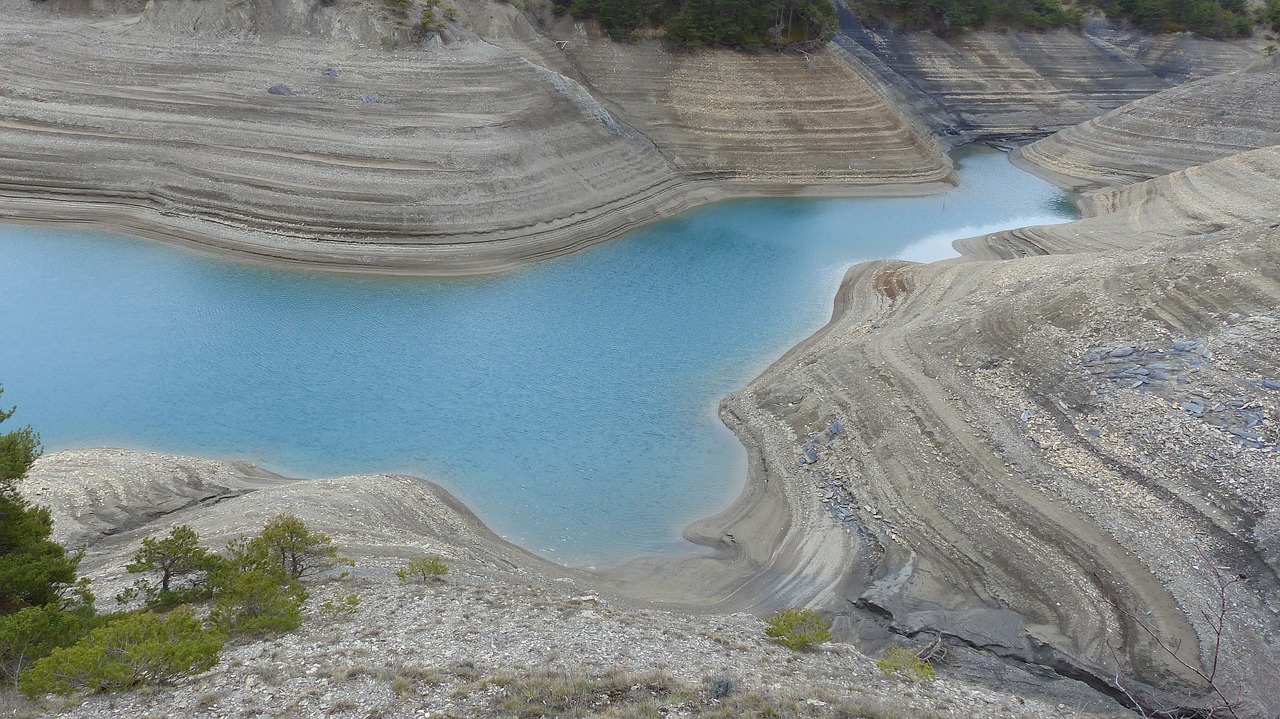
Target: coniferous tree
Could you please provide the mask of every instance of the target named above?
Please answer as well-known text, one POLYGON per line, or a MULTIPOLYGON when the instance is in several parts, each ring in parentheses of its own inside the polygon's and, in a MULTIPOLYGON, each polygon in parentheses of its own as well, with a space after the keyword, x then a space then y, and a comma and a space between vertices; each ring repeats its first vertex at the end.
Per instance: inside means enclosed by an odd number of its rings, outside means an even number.
MULTIPOLYGON (((68 555, 63 547, 49 540, 52 531, 52 519, 48 509, 35 506, 18 493, 17 483, 41 452, 39 437, 29 426, 0 435, 0 615, 17 611, 25 607, 47 605, 57 602, 61 591, 75 582, 78 556, 68 555)), ((10 418, 15 410, 0 410, 0 423, 10 418)))

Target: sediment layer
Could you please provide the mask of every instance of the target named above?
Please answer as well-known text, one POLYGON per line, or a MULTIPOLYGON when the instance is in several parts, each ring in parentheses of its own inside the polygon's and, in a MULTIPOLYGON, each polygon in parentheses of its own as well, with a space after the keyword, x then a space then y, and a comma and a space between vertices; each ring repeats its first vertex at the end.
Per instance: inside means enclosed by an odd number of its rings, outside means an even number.
POLYGON ((1032 226, 964 240, 958 244, 968 256, 1005 259, 1038 254, 1057 254, 1134 248, 1167 240, 1210 233, 1226 228, 1241 226, 1268 227, 1280 219, 1280 194, 1275 191, 1276 178, 1280 176, 1280 145, 1230 156, 1204 165, 1192 167, 1134 185, 1085 195, 1079 202, 1086 219, 1064 225, 1032 226))
POLYGON ((1227 591, 1231 631, 1223 636, 1219 682, 1248 714, 1273 715, 1279 679, 1273 602, 1280 562, 1274 533, 1280 409, 1280 227, 1276 223, 1280 146, 1242 154, 1085 199, 1090 218, 1058 226, 1031 228, 961 242, 968 255, 1018 259, 910 264, 884 261, 853 268, 842 285, 833 322, 724 404, 726 413, 745 421, 745 441, 763 438, 758 482, 807 496, 791 516, 826 510, 830 525, 847 527, 863 565, 847 574, 832 611, 847 614, 849 634, 874 641, 877 629, 908 636, 947 635, 953 642, 1077 678, 1123 702, 1127 691, 1165 709, 1207 689, 1154 639, 1212 666, 1218 635, 1203 610, 1217 608, 1219 583, 1247 575, 1227 591))
POLYGON ((1280 119, 1273 110, 1280 101, 1280 57, 1258 59, 1247 69, 1206 79, 1160 92, 1021 148, 1020 157, 1029 167, 1064 185, 1091 188, 1126 185, 1254 149, 1280 144, 1280 119))
POLYGON ((1243 68, 1260 55, 1250 44, 1207 41, 1186 34, 1152 37, 1119 28, 1104 20, 1091 20, 1084 31, 1024 32, 976 32, 945 40, 923 32, 896 32, 864 26, 847 7, 840 3, 840 31, 835 41, 895 103, 919 116, 936 135, 958 141, 1004 136, 1015 137, 1040 136, 1078 123, 1178 83, 1243 68))
MULTIPOLYGON (((803 58, 711 52, 680 60, 649 44, 618 50, 638 75, 623 74, 602 93, 560 72, 573 72, 563 53, 510 6, 482 3, 466 12, 505 13, 506 25, 489 16, 486 27, 501 47, 471 33, 446 46, 392 52, 286 35, 244 43, 201 30, 193 38, 174 38, 175 20, 103 21, 26 15, 9 21, 0 38, 7 68, 0 100, 0 215, 23 221, 96 221, 128 231, 254 258, 327 267, 447 274, 496 271, 571 251, 706 201, 744 194, 792 193, 927 192, 947 186, 952 169, 937 145, 914 134, 908 123, 841 62, 819 53, 824 70, 811 74, 803 58), (689 92, 723 99, 716 103, 692 103, 689 92), (290 97, 267 92, 276 83, 289 87, 290 97), (762 110, 752 103, 767 95, 772 101, 762 110)), ((174 3, 204 14, 203 3, 174 3)))
MULTIPOLYGON (((1048 701, 985 688, 944 675, 925 692, 906 692, 899 680, 883 676, 869 657, 847 646, 828 645, 818 652, 793 653, 767 640, 760 620, 748 614, 679 613, 633 606, 597 592, 600 578, 553 566, 499 540, 440 489, 421 479, 378 474, 299 482, 266 475, 248 465, 107 449, 58 452, 40 459, 22 484, 29 497, 53 505, 56 539, 73 543, 85 526, 97 532, 81 565, 101 603, 118 609, 111 598, 140 577, 123 571, 145 536, 164 536, 174 525, 189 524, 210 549, 259 530, 266 518, 287 510, 303 518, 311 529, 331 535, 342 552, 356 560, 349 577, 308 577, 303 628, 285 635, 229 642, 217 667, 176 685, 114 695, 91 695, 55 710, 65 717, 245 715, 277 712, 300 715, 411 717, 440 714, 470 717, 510 716, 509 701, 520 701, 520 683, 547 677, 560 682, 625 675, 628 685, 651 680, 656 671, 688 690, 680 695, 653 695, 646 691, 610 695, 608 709, 659 702, 667 713, 689 712, 692 702, 706 703, 708 677, 718 677, 737 698, 752 696, 761 708, 798 707, 805 716, 832 717, 898 711, 957 719, 988 711, 1022 719, 1087 716, 1048 701), (450 570, 441 580, 425 583, 403 582, 395 575, 409 557, 424 554, 439 556, 450 570), (158 493, 198 500, 149 518, 139 514, 158 493), (321 608, 355 594, 360 600, 353 616, 333 616, 321 608), (200 499, 212 491, 235 495, 200 499)), ((6 696, 10 709, 24 707, 6 696)))

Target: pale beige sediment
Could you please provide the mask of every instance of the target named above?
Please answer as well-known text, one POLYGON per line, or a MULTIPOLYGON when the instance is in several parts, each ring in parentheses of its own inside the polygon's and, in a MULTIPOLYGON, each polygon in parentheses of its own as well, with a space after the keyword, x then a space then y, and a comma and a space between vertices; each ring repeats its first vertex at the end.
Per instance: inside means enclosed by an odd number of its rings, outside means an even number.
POLYGON ((1266 227, 1280 220, 1280 192, 1276 191, 1276 178, 1280 176, 1280 145, 1242 153, 1161 176, 1139 184, 1088 194, 1078 200, 1085 219, 1064 225, 1026 227, 963 240, 958 244, 969 256, 1002 259, 1038 254, 1054 254, 1122 249, 1240 226, 1266 227))
MULTIPOLYGON (((467 12, 488 12, 484 27, 500 45, 462 31, 452 45, 391 52, 287 35, 237 42, 197 24, 196 38, 177 38, 150 13, 140 22, 33 16, 10 17, 0 32, 7 73, 0 88, 0 215, 15 221, 91 223, 245 258, 333 269, 444 275, 500 271, 606 240, 639 225, 721 198, 774 194, 843 195, 933 193, 954 181, 948 159, 842 63, 829 57, 821 73, 810 73, 802 58, 771 55, 759 58, 718 51, 677 59, 652 44, 619 50, 658 72, 612 83, 606 90, 580 84, 560 51, 508 5, 481 3, 467 12), (624 99, 632 90, 681 118, 678 133, 624 99), (695 110, 675 89, 714 88, 727 102, 695 110), (273 83, 289 84, 296 96, 268 95, 273 83)), ((205 13, 202 3, 175 3, 205 13)))
MULTIPOLYGON (((1201 611, 1213 598, 1213 577, 1188 540, 1196 540, 1211 562, 1252 577, 1232 595, 1232 630, 1222 662, 1233 695, 1247 699, 1251 712, 1272 712, 1279 682, 1268 597, 1278 585, 1275 536, 1252 528, 1272 525, 1280 460, 1274 450, 1249 450, 1163 396, 1117 386, 1091 374, 1080 364, 1084 351, 1098 347, 1167 348, 1174 339, 1191 338, 1213 349, 1213 360, 1178 392, 1198 389, 1214 397, 1244 396, 1270 418, 1280 417, 1280 395, 1254 384, 1280 367, 1280 229, 1275 228, 1275 188, 1280 172, 1274 148, 1152 181, 1109 197, 1114 215, 1036 230, 1060 242, 1041 249, 1072 254, 993 262, 873 263, 853 268, 840 291, 834 321, 725 402, 725 414, 746 419, 736 430, 761 458, 751 478, 757 492, 783 485, 797 534, 817 507, 819 472, 830 472, 854 498, 852 506, 869 538, 797 552, 786 560, 817 564, 811 597, 832 598, 822 567, 837 564, 836 553, 858 547, 865 565, 844 575, 832 612, 858 600, 889 612, 897 632, 935 629, 1024 658, 1051 651, 1104 679, 1114 674, 1113 648, 1130 663, 1126 671, 1151 685, 1174 688, 1193 681, 1133 621, 1140 616, 1165 640, 1198 647, 1206 662, 1214 636, 1201 611), (822 462, 801 466, 802 447, 836 418, 849 428, 844 438, 821 448, 822 462), (1219 202, 1187 209, 1195 219, 1155 211, 1201 193, 1219 202), (1238 187, 1240 167, 1250 168, 1253 192, 1228 198, 1219 193, 1238 187)), ((798 543, 783 529, 779 547, 798 543)))
POLYGON ((951 140, 983 139, 1001 135, 1017 137, 1037 136, 1082 122, 1127 103, 1185 81, 1242 68, 1259 56, 1248 42, 1212 42, 1186 34, 1152 37, 1094 18, 1085 31, 1021 32, 976 32, 945 39, 926 32, 892 32, 869 27, 839 35, 837 41, 895 102, 919 115, 935 131, 951 140))
POLYGON ((1280 101, 1280 58, 1261 58, 1247 69, 1201 80, 1157 93, 1021 148, 1020 163, 1030 171, 1045 170, 1048 178, 1065 185, 1086 188, 1109 187, 1129 184, 1254 149, 1280 144, 1280 119, 1274 109, 1280 101))

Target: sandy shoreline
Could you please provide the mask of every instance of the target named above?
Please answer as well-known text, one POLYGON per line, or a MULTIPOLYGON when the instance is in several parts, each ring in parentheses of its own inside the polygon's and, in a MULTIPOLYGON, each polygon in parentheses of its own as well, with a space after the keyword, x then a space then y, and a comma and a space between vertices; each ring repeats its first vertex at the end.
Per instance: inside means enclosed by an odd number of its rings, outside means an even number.
POLYGON ((639 201, 644 207, 621 210, 616 220, 606 211, 588 221, 610 225, 599 234, 577 235, 572 228, 515 238, 472 239, 421 245, 311 240, 288 235, 269 235, 211 223, 201 218, 167 214, 142 206, 130 206, 83 199, 42 200, 0 193, 0 223, 18 226, 76 228, 135 237, 180 247, 222 259, 295 270, 355 274, 430 277, 466 277, 502 273, 550 259, 565 256, 706 205, 737 200, 773 198, 811 198, 910 197, 944 193, 954 188, 954 181, 853 186, 737 186, 711 180, 691 180, 675 183, 657 199, 639 201), (644 218, 629 222, 626 218, 638 215, 644 218), (548 235, 566 238, 548 241, 548 235))

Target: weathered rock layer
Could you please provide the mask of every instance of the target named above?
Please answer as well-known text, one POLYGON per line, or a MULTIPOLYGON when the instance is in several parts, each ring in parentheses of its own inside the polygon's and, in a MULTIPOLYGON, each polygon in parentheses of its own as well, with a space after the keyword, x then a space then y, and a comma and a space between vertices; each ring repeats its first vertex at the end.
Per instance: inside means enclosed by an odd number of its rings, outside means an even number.
POLYGON ((1280 119, 1273 109, 1280 103, 1280 57, 1259 59, 1247 69, 1190 83, 1137 101, 1022 148, 1019 154, 1034 172, 1038 170, 1064 184, 1086 187, 1102 187, 1129 184, 1258 148, 1280 144, 1280 119))
MULTIPOLYGON (((1244 152, 1083 199, 1086 219, 1062 225, 1021 229, 960 242, 969 259, 924 266, 885 261, 857 267, 845 278, 832 323, 726 402, 726 411, 745 420, 744 436, 768 438, 759 469, 765 479, 810 494, 793 516, 825 509, 834 525, 848 527, 857 555, 833 610, 848 613, 847 632, 874 640, 878 630, 914 637, 942 635, 954 643, 1079 679, 1125 703, 1137 695, 1149 710, 1218 699, 1179 659, 1208 671, 1243 715, 1274 715, 1280 680, 1275 597, 1280 555, 1274 527, 1280 459, 1280 223, 1280 145, 1244 152), (1214 627, 1219 610, 1227 615, 1227 632, 1214 627)), ((1264 142, 1270 129, 1255 117, 1272 81, 1254 71, 1163 93, 1114 114, 1139 115, 1151 108, 1203 108, 1250 96, 1227 114, 1218 149, 1264 142)), ((1175 124, 1160 145, 1166 163, 1184 168, 1198 157, 1201 134, 1175 124)), ((1137 176, 1158 171, 1159 164, 1140 167, 1120 155, 1117 169, 1137 176)), ((1073 157, 1065 142, 1037 142, 1073 157)), ((1063 136, 1089 136, 1093 122, 1063 136)), ((1107 167, 1101 152, 1085 167, 1107 167)))
MULTIPOLYGON (((820 73, 795 56, 750 57, 722 51, 678 59, 649 44, 615 50, 629 68, 601 91, 564 74, 576 72, 558 48, 510 6, 483 4, 468 10, 501 47, 469 34, 448 47, 392 53, 267 33, 292 15, 208 21, 203 3, 174 3, 192 10, 196 38, 175 40, 173 12, 150 8, 138 25, 33 16, 8 21, 1 36, 7 71, 0 98, 0 211, 14 220, 99 221, 133 232, 263 259, 332 267, 451 274, 493 271, 560 254, 714 198, 765 192, 848 194, 896 184, 904 192, 925 192, 950 178, 950 165, 938 146, 914 133, 908 123, 844 65, 824 54, 820 73), (265 36, 245 43, 219 36, 225 25, 265 36)), ((339 30, 326 26, 309 34, 332 40, 339 30)))
POLYGON ((835 41, 867 76, 900 106, 912 109, 936 134, 958 141, 1004 136, 1013 137, 1038 136, 1091 119, 1104 112, 1185 81, 1243 68, 1259 56, 1248 43, 1213 42, 1184 34, 1152 37, 1120 29, 1103 20, 1091 21, 1083 32, 977 32, 946 40, 923 32, 903 33, 863 26, 849 8, 840 2, 840 31, 835 41))

